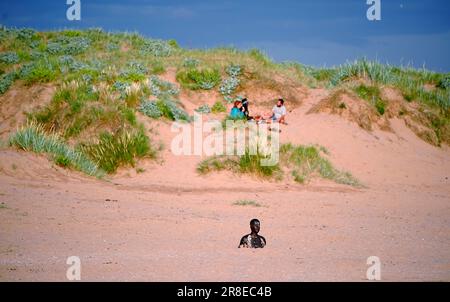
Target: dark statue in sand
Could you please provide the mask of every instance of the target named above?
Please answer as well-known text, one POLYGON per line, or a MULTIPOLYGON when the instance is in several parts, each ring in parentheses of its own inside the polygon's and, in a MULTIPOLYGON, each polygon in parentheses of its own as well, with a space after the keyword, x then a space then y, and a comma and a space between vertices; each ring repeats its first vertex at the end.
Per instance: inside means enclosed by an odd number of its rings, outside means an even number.
POLYGON ((242 237, 240 241, 239 248, 263 248, 266 244, 266 239, 262 236, 258 235, 258 234, 260 230, 260 221, 257 219, 253 219, 250 221, 250 225, 251 233, 242 237))

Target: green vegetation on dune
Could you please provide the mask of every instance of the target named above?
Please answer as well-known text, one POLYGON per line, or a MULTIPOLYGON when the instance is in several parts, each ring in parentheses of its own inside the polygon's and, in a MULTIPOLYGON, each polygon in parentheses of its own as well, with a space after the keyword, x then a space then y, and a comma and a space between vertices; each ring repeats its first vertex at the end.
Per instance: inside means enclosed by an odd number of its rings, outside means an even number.
POLYGON ((378 86, 369 86, 363 85, 361 84, 354 88, 355 91, 359 97, 372 103, 375 107, 377 111, 382 116, 385 112, 386 103, 385 102, 381 97, 381 92, 378 86))
POLYGON ((345 184, 353 186, 360 186, 360 184, 350 173, 337 170, 333 166, 329 160, 324 157, 328 152, 321 147, 315 146, 296 146, 289 143, 281 146, 280 151, 281 162, 288 167, 295 181, 300 183, 304 183, 308 181, 313 177, 318 177, 335 181, 336 183, 345 184))
POLYGON ((219 113, 226 112, 226 108, 224 104, 222 103, 224 102, 218 101, 216 102, 215 102, 213 106, 211 108, 211 112, 216 114, 219 113))
POLYGON ((359 79, 366 79, 370 81, 374 84, 387 85, 400 89, 406 99, 410 101, 418 101, 425 104, 439 108, 444 113, 448 114, 450 109, 450 92, 447 85, 444 84, 448 82, 449 75, 436 73, 425 69, 402 68, 370 61, 363 59, 331 69, 324 69, 304 68, 304 71, 318 81, 333 87, 339 86, 346 82, 359 79), (435 88, 430 91, 425 87, 428 84, 435 88))
POLYGON ((15 78, 16 80, 17 75, 15 72, 11 72, 1 76, 0 81, 0 94, 4 94, 10 87, 14 82, 15 78))
POLYGON ((143 101, 138 109, 147 116, 156 119, 163 117, 173 121, 182 121, 187 122, 191 121, 191 117, 182 109, 178 105, 176 101, 169 99, 162 98, 155 101, 143 101))
POLYGON ((200 69, 202 70, 196 69, 191 68, 187 70, 182 70, 177 73, 177 80, 182 86, 182 87, 194 90, 198 90, 201 89, 206 90, 210 90, 217 86, 221 80, 220 72, 216 69, 200 69))
POLYGON ((332 180, 337 183, 358 187, 362 185, 350 173, 337 170, 333 166, 328 159, 324 157, 327 153, 324 148, 316 146, 298 146, 288 143, 280 146, 280 158, 278 164, 267 166, 261 165, 261 160, 268 157, 258 152, 255 154, 250 154, 248 150, 241 156, 214 156, 206 159, 200 162, 197 167, 197 171, 201 174, 206 174, 215 171, 222 171, 226 170, 238 173, 253 175, 269 179, 280 180, 288 176, 292 177, 294 181, 302 184, 306 183, 315 177, 332 180))
MULTIPOLYGON (((211 90, 217 93, 218 98, 212 107, 199 104, 196 111, 207 114, 226 112, 226 105, 248 91, 259 88, 274 91, 284 96, 292 107, 300 103, 296 98, 299 92, 294 89, 303 86, 352 90, 362 101, 371 103, 381 116, 387 117, 389 110, 389 101, 383 98, 383 87, 393 87, 401 92, 405 101, 420 105, 416 112, 402 111, 403 116, 410 116, 434 132, 438 142, 450 144, 450 76, 421 69, 402 68, 361 60, 334 68, 313 68, 293 62, 276 63, 260 50, 254 49, 243 51, 228 46, 206 50, 183 49, 173 40, 166 41, 144 37, 136 33, 113 33, 95 29, 40 32, 30 29, 0 27, 0 95, 7 94, 17 81, 29 86, 49 83, 57 88, 50 103, 27 113, 28 120, 40 130, 34 132, 36 138, 52 137, 58 132, 58 143, 74 150, 96 164, 99 169, 112 173, 124 165, 134 165, 139 158, 155 158, 156 152, 151 140, 137 118, 138 111, 151 119, 162 119, 190 122, 192 118, 179 100, 180 92, 204 90, 211 90), (178 83, 172 83, 166 79, 174 77, 178 83)), ((198 170, 230 169, 246 173, 255 173, 265 177, 279 177, 284 166, 272 168, 258 168, 259 157, 247 155, 240 158, 212 159, 201 166, 198 170)), ((315 173, 297 167, 288 173, 299 182, 306 181, 310 174, 318 173, 321 178, 327 175, 334 179, 345 179, 345 175, 335 172, 325 173, 326 164, 321 163, 315 173)), ((78 163, 65 156, 53 158, 59 165, 77 168, 78 163)), ((22 148, 16 139, 12 145, 22 148)), ((16 135, 23 133, 24 129, 19 129, 16 135)), ((342 103, 342 111, 347 105, 342 103)))
POLYGON ((337 91, 347 88, 353 89, 360 98, 370 102, 374 105, 379 114, 383 115, 389 108, 389 102, 381 97, 381 88, 390 87, 399 91, 406 102, 418 104, 417 108, 413 111, 407 111, 401 110, 393 115, 400 117, 407 117, 422 125, 412 129, 416 130, 425 127, 434 132, 434 138, 429 138, 429 134, 417 133, 419 137, 433 144, 438 145, 442 143, 450 144, 449 134, 450 124, 450 75, 438 73, 423 69, 403 68, 361 59, 335 68, 319 69, 298 65, 296 67, 310 77, 309 81, 337 91), (367 83, 361 84, 361 80, 367 83))
POLYGON ((103 170, 109 173, 115 172, 120 165, 128 165, 135 166, 136 159, 147 157, 150 158, 155 158, 156 154, 156 150, 150 146, 149 138, 145 134, 144 129, 140 128, 139 130, 130 130, 132 131, 123 130, 113 134, 106 132, 101 133, 97 142, 83 144, 79 146, 79 149, 90 158, 94 160, 103 170))
POLYGON ((73 168, 89 175, 100 177, 103 176, 103 172, 95 163, 83 153, 71 147, 67 144, 55 133, 49 133, 44 130, 42 126, 34 123, 29 123, 29 124, 19 129, 15 134, 10 137, 10 145, 26 151, 31 151, 37 153, 50 155, 53 161, 60 166, 73 168))
POLYGON ((91 85, 81 82, 72 81, 72 82, 62 84, 58 89, 53 97, 52 101, 46 106, 29 114, 29 119, 34 120, 44 125, 47 130, 53 129, 61 133, 66 139, 76 137, 92 126, 109 125, 113 128, 127 122, 125 111, 126 106, 122 103, 114 100, 107 95, 103 95, 98 91, 94 91, 91 85))

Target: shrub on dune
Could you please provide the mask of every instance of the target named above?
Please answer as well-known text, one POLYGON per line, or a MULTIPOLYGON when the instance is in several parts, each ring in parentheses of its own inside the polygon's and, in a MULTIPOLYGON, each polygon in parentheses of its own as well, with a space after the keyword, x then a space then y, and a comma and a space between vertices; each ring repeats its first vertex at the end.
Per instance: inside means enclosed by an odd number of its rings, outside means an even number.
POLYGON ((83 53, 89 49, 91 42, 88 38, 75 36, 74 37, 66 36, 58 36, 48 42, 47 47, 47 52, 52 55, 58 54, 73 55, 77 55, 83 53))
POLYGON ((197 167, 197 171, 202 174, 206 174, 215 171, 229 170, 234 172, 255 175, 266 178, 281 179, 287 174, 292 176, 293 180, 303 184, 315 177, 332 180, 338 183, 359 187, 360 183, 349 173, 335 169, 331 163, 322 155, 323 149, 315 146, 297 146, 289 143, 280 146, 280 160, 276 165, 270 166, 262 166, 260 161, 268 156, 258 151, 257 154, 250 154, 248 150, 241 156, 214 156, 206 159, 199 163, 197 167))
POLYGON ((228 170, 237 173, 250 174, 265 178, 270 178, 274 177, 279 179, 281 176, 281 172, 280 165, 278 164, 271 166, 262 166, 260 161, 268 157, 261 152, 256 152, 256 154, 251 154, 247 148, 242 156, 214 156, 206 159, 199 163, 196 170, 201 174, 205 174, 216 171, 228 170))
POLYGON ((177 96, 179 93, 179 88, 174 84, 170 82, 165 81, 154 75, 153 75, 147 80, 147 84, 150 90, 150 92, 153 96, 158 97, 162 97, 166 96, 168 97, 173 96, 177 96))
POLYGON ((321 148, 314 146, 297 146, 289 143, 281 146, 280 151, 280 161, 290 170, 295 182, 304 183, 316 176, 326 179, 332 180, 338 183, 356 186, 360 186, 359 182, 349 173, 347 172, 340 171, 334 168, 330 161, 321 154, 323 152, 321 148))
POLYGON ((67 145, 56 133, 49 134, 45 132, 43 127, 36 123, 30 123, 19 129, 16 133, 11 136, 9 141, 10 145, 26 151, 31 151, 37 153, 49 154, 54 162, 59 165, 76 169, 89 175, 94 176, 101 177, 103 174, 96 164, 82 153, 67 145))
POLYGON ((185 88, 193 90, 198 90, 202 89, 204 90, 208 90, 212 89, 220 83, 221 79, 220 72, 216 69, 204 69, 200 70, 196 69, 190 69, 178 72, 176 78, 179 83, 185 88))
POLYGON ((183 67, 190 68, 195 68, 200 64, 200 60, 193 58, 185 58, 183 61, 183 67))
POLYGON ((19 77, 25 81, 27 85, 31 85, 35 83, 45 83, 53 81, 57 78, 58 74, 58 69, 57 71, 55 62, 50 60, 46 56, 44 58, 22 66, 22 67, 19 73, 19 77))
POLYGON ((211 112, 216 114, 219 113, 226 112, 226 108, 224 104, 220 101, 215 102, 211 109, 211 112))
POLYGON ((273 64, 269 57, 259 49, 251 49, 247 52, 250 56, 252 58, 256 61, 264 66, 269 66, 273 64))
POLYGON ((162 112, 159 108, 156 101, 143 101, 139 107, 138 108, 139 112, 140 111, 147 116, 155 119, 162 117, 162 112))
POLYGON ((226 71, 229 76, 229 77, 223 80, 219 88, 219 92, 223 95, 225 100, 230 104, 233 100, 232 95, 234 92, 238 87, 240 85, 240 81, 239 77, 242 72, 242 69, 240 65, 235 65, 231 64, 233 65, 228 66, 226 70, 226 71))
POLYGON ((17 53, 15 52, 6 52, 0 54, 0 62, 7 64, 15 64, 19 63, 19 57, 17 53))
POLYGON ((82 144, 78 147, 93 160, 104 170, 109 173, 115 172, 120 165, 129 165, 134 166, 137 158, 142 158, 146 157, 153 158, 156 156, 156 151, 151 147, 149 139, 145 134, 144 129, 142 128, 136 130, 121 130, 116 133, 105 132, 100 135, 97 141, 92 143, 82 144))
POLYGON ((10 87, 14 82, 17 77, 17 75, 15 71, 8 73, 1 76, 0 79, 0 95, 5 93, 10 87))
POLYGON ((361 84, 354 89, 358 96, 365 100, 366 100, 372 103, 372 104, 376 109, 379 114, 382 115, 384 114, 386 109, 386 105, 385 101, 381 98, 381 92, 378 86, 369 86, 363 85, 361 84))
POLYGON ((204 104, 194 110, 197 112, 203 114, 207 114, 211 113, 211 109, 208 104, 204 104))
POLYGON ((127 68, 122 71, 119 76, 118 80, 124 82, 138 82, 144 80, 148 71, 146 67, 142 64, 138 62, 133 61, 128 64, 127 68))
POLYGON ((137 109, 146 115, 146 116, 157 119, 157 118, 164 117, 170 120, 175 121, 182 121, 189 122, 191 119, 187 112, 180 108, 179 107, 176 101, 169 99, 165 99, 163 98, 156 101, 143 101, 137 109))
POLYGON ((440 80, 437 86, 442 89, 449 90, 450 90, 450 74, 448 74, 441 79, 440 80))

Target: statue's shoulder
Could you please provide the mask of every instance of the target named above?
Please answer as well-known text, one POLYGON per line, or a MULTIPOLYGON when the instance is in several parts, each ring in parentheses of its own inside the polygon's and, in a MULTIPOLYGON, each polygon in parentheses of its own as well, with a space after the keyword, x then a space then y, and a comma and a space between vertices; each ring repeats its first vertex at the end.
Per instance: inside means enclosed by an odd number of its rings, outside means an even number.
POLYGON ((241 238, 240 243, 240 245, 248 245, 249 243, 249 238, 250 234, 246 234, 248 235, 245 235, 241 238))
POLYGON ((245 235, 241 238, 241 242, 245 242, 243 241, 247 242, 251 236, 251 234, 247 234, 245 235))
POLYGON ((264 237, 260 235, 259 236, 260 238, 264 243, 265 246, 267 243, 265 237, 264 237))

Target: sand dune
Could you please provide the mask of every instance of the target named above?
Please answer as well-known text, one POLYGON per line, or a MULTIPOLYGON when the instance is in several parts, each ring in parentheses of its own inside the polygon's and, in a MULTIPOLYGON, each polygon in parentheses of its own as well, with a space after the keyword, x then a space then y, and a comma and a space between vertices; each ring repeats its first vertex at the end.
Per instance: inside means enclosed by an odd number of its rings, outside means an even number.
MULTIPOLYGON (((300 104, 289 108, 288 125, 282 128, 281 141, 299 144, 319 144, 330 150, 330 160, 338 167, 349 171, 364 183, 366 188, 354 188, 322 180, 315 180, 305 186, 289 181, 271 182, 225 172, 200 177, 195 169, 201 158, 197 156, 174 156, 169 149, 172 135, 169 122, 151 122, 140 116, 148 129, 152 128, 165 146, 158 162, 148 160, 138 163, 144 172, 124 168, 106 180, 97 180, 55 166, 44 157, 7 148, 0 149, 0 201, 3 206, 0 210, 0 280, 66 280, 66 258, 73 255, 82 258, 82 280, 205 281, 286 281, 365 280, 368 256, 379 256, 382 263, 382 279, 386 281, 450 280, 450 154, 448 146, 437 148, 421 140, 400 119, 390 119, 391 131, 376 129, 370 133, 353 122, 327 113, 307 114, 309 110, 328 94, 325 90, 314 89, 307 91, 300 104), (264 250, 237 250, 240 237, 248 231, 248 221, 255 216, 262 221, 261 233, 267 238, 268 244, 264 250), (262 206, 258 207, 232 205, 239 199, 254 200, 262 206)), ((195 98, 191 105, 181 96, 188 110, 195 108, 195 98)), ((264 105, 259 105, 253 110, 264 110, 264 105)), ((6 104, 2 104, 2 112, 7 112, 6 104)))

